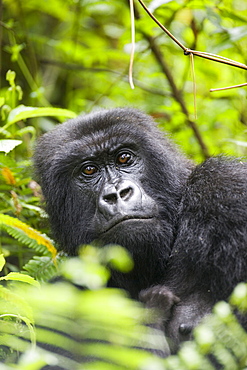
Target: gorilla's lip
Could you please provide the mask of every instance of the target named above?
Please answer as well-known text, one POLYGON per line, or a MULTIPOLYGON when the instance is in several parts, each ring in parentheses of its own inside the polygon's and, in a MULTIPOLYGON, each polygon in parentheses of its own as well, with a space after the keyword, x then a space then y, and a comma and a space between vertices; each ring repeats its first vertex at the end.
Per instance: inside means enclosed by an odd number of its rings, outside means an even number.
POLYGON ((116 220, 114 220, 107 225, 103 232, 104 233, 106 233, 112 229, 120 224, 125 222, 128 221, 140 221, 151 220, 155 217, 153 216, 147 216, 131 215, 127 215, 125 216, 120 218, 116 220))

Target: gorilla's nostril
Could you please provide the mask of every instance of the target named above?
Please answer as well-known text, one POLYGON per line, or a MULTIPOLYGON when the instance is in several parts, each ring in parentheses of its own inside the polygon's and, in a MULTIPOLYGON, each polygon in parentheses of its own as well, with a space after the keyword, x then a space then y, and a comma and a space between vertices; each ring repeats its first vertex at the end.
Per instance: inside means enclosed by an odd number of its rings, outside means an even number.
POLYGON ((125 198, 131 195, 133 191, 134 190, 130 187, 127 188, 120 191, 120 198, 124 199, 125 198))
POLYGON ((117 202, 117 194, 113 193, 109 194, 108 194, 103 197, 103 198, 106 203, 113 204, 117 202))

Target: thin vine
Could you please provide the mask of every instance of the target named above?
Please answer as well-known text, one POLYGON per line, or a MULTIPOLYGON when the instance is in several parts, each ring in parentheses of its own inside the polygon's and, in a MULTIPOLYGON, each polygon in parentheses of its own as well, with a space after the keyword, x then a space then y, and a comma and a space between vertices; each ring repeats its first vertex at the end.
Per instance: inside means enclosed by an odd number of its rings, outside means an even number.
MULTIPOLYGON (((244 64, 219 55, 190 49, 188 48, 179 41, 165 26, 160 23, 158 19, 154 16, 142 0, 138 0, 139 3, 153 20, 171 39, 184 51, 184 55, 188 56, 192 54, 193 55, 201 57, 212 61, 221 63, 229 65, 235 67, 247 70, 247 65, 244 64)), ((243 84, 238 85, 217 89, 210 89, 210 92, 229 89, 234 88, 240 87, 247 86, 247 82, 243 84)))

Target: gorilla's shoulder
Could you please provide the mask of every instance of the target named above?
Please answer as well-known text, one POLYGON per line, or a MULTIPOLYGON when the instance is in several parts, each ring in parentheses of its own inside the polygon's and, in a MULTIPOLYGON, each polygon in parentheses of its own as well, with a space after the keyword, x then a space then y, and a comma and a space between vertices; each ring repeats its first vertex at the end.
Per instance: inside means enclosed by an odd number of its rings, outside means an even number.
POLYGON ((188 180, 188 184, 198 186, 201 182, 204 186, 208 184, 209 187, 218 186, 221 188, 230 188, 235 185, 241 185, 246 188, 247 186, 247 162, 234 158, 232 158, 221 156, 210 158, 201 164, 196 166, 192 172, 188 180))
POLYGON ((212 157, 194 168, 188 179, 184 200, 189 203, 191 207, 198 207, 207 209, 208 212, 213 209, 218 213, 223 212, 227 210, 231 213, 240 213, 246 217, 247 215, 247 163, 237 159, 219 156, 220 157, 212 157))

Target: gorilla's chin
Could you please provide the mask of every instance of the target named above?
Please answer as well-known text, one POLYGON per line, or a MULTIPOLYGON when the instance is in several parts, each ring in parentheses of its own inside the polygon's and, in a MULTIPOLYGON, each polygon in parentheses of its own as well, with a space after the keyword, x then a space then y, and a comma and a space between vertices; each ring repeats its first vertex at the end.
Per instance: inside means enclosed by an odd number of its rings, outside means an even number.
POLYGON ((97 240, 101 245, 113 244, 117 244, 122 246, 127 249, 131 252, 138 253, 142 253, 147 249, 151 248, 152 250, 152 245, 156 245, 157 242, 161 242, 165 236, 162 230, 160 222, 157 218, 152 217, 150 218, 136 218, 124 219, 120 222, 114 225, 106 231, 100 234, 97 240))
POLYGON ((104 234, 111 232, 121 233, 125 228, 127 232, 133 232, 133 230, 140 228, 145 230, 145 224, 147 224, 154 221, 154 217, 152 216, 125 216, 119 219, 113 220, 110 222, 105 226, 104 234))

